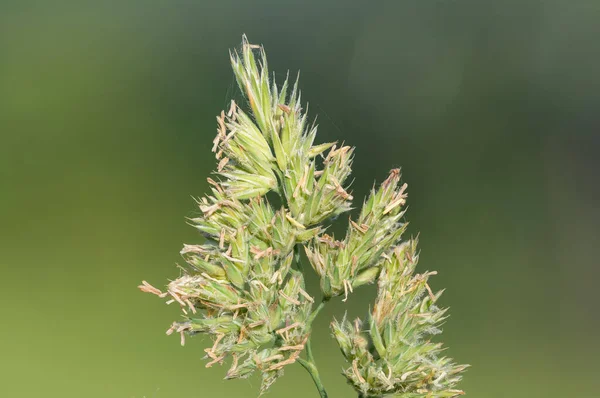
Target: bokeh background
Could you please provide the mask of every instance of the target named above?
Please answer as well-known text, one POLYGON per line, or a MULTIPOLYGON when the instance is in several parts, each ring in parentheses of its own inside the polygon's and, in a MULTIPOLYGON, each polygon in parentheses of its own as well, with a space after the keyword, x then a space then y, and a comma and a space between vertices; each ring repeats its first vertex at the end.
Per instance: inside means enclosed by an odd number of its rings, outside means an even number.
MULTIPOLYGON (((204 369, 201 357, 208 341, 193 337, 183 349, 177 337, 163 335, 179 310, 135 289, 143 278, 160 287, 176 276, 181 244, 201 241, 184 218, 194 212, 193 197, 207 190, 206 177, 215 167, 210 148, 216 129, 215 115, 238 95, 228 61, 228 49, 239 47, 243 33, 264 46, 280 83, 288 70, 301 70, 301 87, 311 115, 319 115, 320 141, 341 140, 357 147, 353 190, 358 200, 393 167, 401 166, 409 189, 410 234, 421 232, 421 269, 439 270, 431 285, 447 289, 442 302, 452 309, 442 337, 452 358, 472 365, 461 386, 474 398, 599 397, 598 285, 600 133, 600 3, 596 0, 530 0, 270 1, 135 0, 129 1, 15 1, 0 1, 0 268, 1 272, 0 387, 1 397, 256 397, 260 381, 222 381, 225 368, 204 369)), ((317 319, 313 339, 318 363, 331 398, 355 396, 339 373, 344 362, 328 332, 329 320, 346 310, 338 299, 317 319)), ((269 392, 272 397, 315 397, 309 376, 294 364, 269 392)), ((350 314, 363 314, 375 292, 371 286, 354 294, 347 304, 350 314)), ((316 278, 308 278, 314 293, 316 278)))

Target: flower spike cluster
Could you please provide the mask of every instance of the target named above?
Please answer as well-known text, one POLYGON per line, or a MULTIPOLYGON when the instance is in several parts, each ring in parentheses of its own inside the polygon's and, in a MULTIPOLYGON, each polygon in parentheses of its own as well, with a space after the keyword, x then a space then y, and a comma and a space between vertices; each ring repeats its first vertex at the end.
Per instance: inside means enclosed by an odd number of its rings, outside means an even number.
POLYGON ((326 298, 350 293, 355 287, 375 281, 380 269, 378 262, 381 256, 388 251, 392 245, 398 242, 407 225, 400 221, 404 213, 402 209, 406 199, 406 183, 399 187, 400 173, 398 169, 394 169, 377 191, 373 190, 363 205, 361 213, 356 221, 350 220, 347 232, 344 240, 338 241, 326 234, 318 237, 306 248, 306 253, 314 269, 321 277, 321 287, 326 298))
POLYGON ((317 125, 308 123, 302 108, 298 80, 291 84, 287 78, 280 88, 270 79, 265 52, 260 46, 250 44, 244 36, 241 53, 234 52, 229 55, 236 80, 248 103, 245 110, 234 102, 217 117, 217 131, 212 150, 217 160, 215 178, 208 178, 210 192, 198 200, 199 216, 188 220, 205 238, 204 244, 185 245, 180 252, 186 264, 180 277, 170 282, 164 291, 144 281, 139 288, 180 306, 184 319, 171 325, 166 334, 179 333, 182 346, 187 335, 207 334, 213 342, 205 351, 206 366, 227 364, 226 379, 245 378, 256 372, 262 375, 261 393, 265 392, 290 364, 298 362, 310 373, 322 398, 327 398, 309 345, 312 321, 330 298, 349 294, 358 286, 379 281, 379 295, 368 321, 332 323, 333 334, 351 365, 343 374, 362 396, 448 397, 461 393, 452 389, 464 368, 439 355, 441 345, 425 340, 428 334, 434 334, 445 313, 434 305, 440 294, 434 295, 427 284, 428 273, 413 276, 416 257, 414 242, 400 242, 407 223, 402 221, 406 199, 406 184, 400 184, 400 170, 394 169, 383 183, 365 200, 357 219, 350 221, 345 237, 339 241, 325 233, 327 220, 350 210, 353 198, 347 187, 355 148, 334 143, 315 144, 317 125), (320 279, 322 299, 319 305, 306 291, 299 252, 303 250, 320 279), (278 195, 280 204, 275 208, 266 195, 278 195))
POLYGON ((439 308, 435 304, 443 291, 434 294, 428 284, 428 278, 437 272, 414 273, 418 258, 416 251, 417 240, 410 240, 396 247, 391 255, 382 257, 382 269, 378 284, 378 295, 374 306, 366 322, 358 318, 352 323, 345 319, 341 322, 334 321, 331 326, 333 334, 339 345, 343 354, 351 365, 343 372, 348 381, 365 397, 379 397, 391 394, 406 398, 430 398, 455 397, 465 393, 453 388, 461 378, 460 374, 468 366, 454 364, 451 359, 441 356, 443 349, 441 343, 435 343, 430 340, 430 336, 441 333, 439 327, 445 318, 446 309, 439 308))

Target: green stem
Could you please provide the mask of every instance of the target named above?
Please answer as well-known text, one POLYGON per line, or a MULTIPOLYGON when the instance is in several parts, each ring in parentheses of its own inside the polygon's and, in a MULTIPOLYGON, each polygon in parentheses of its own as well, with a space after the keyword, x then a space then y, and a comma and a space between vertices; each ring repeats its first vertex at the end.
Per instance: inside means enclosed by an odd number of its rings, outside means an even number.
MULTIPOLYGON (((316 387, 319 392, 321 398, 327 398, 328 396, 326 391, 321 381, 318 370, 315 363, 312 348, 310 337, 305 346, 306 351, 307 359, 298 358, 299 363, 306 369, 311 376, 316 387)), ((325 298, 314 311, 310 315, 307 321, 307 328, 310 330, 312 323, 318 314, 324 307, 327 301, 325 298)))
POLYGON ((325 305, 328 300, 324 298, 314 311, 310 314, 307 320, 307 328, 311 328, 313 322, 316 317, 319 313, 325 306, 325 305))
POLYGON ((316 387, 319 392, 321 398, 328 398, 327 393, 322 383, 316 366, 314 362, 305 360, 301 358, 298 358, 298 362, 306 369, 311 376, 316 387))
POLYGON ((306 346, 306 350, 307 358, 309 362, 315 363, 314 358, 312 351, 311 343, 310 338, 307 342, 306 346))
MULTIPOLYGON (((307 359, 299 358, 297 360, 307 371, 310 375, 319 393, 321 398, 329 398, 323 385, 316 365, 314 359, 310 337, 305 346, 307 359)), ((324 298, 312 312, 309 316, 306 323, 306 329, 311 330, 312 324, 316 317, 323 308, 328 300, 328 298, 324 298)), ((297 244, 294 248, 295 262, 300 272, 304 273, 300 258, 300 244, 297 244)))

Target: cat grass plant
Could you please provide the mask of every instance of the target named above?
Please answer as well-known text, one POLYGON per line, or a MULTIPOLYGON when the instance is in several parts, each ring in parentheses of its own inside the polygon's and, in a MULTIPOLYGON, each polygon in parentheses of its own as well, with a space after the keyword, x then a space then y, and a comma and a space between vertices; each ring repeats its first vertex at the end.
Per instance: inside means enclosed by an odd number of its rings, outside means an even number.
POLYGON ((217 117, 217 133, 212 148, 217 160, 216 179, 208 178, 211 193, 198 200, 199 216, 189 221, 206 238, 202 245, 184 245, 181 253, 187 264, 181 277, 172 280, 163 292, 144 281, 138 288, 180 305, 184 319, 172 324, 166 334, 179 333, 183 346, 186 335, 205 334, 212 338, 212 345, 205 350, 206 367, 227 364, 226 379, 246 378, 256 372, 262 375, 261 393, 265 393, 288 366, 298 362, 309 372, 321 397, 328 397, 311 350, 311 329, 314 319, 330 299, 340 296, 343 301, 360 286, 377 282, 377 297, 366 319, 332 321, 331 332, 348 364, 343 374, 361 397, 439 398, 463 395, 455 388, 465 367, 442 355, 442 345, 430 340, 446 317, 446 310, 436 306, 441 293, 433 293, 427 281, 435 272, 415 273, 418 256, 416 239, 401 240, 407 224, 403 220, 407 185, 400 183, 400 171, 396 169, 365 199, 357 219, 350 219, 346 234, 339 240, 326 233, 328 220, 351 210, 353 197, 347 188, 354 148, 334 143, 314 144, 318 126, 310 123, 302 109, 298 81, 292 84, 287 78, 280 88, 270 79, 263 47, 249 44, 244 36, 241 51, 230 54, 232 69, 249 107, 241 107, 234 102, 217 117), (303 252, 320 279, 320 297, 313 297, 305 291, 304 272, 299 258, 303 252))

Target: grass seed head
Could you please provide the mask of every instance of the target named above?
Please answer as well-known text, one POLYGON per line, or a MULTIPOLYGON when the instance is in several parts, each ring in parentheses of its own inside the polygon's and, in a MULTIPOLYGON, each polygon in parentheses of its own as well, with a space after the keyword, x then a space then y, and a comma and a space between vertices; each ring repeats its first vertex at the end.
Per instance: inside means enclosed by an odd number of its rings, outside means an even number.
POLYGON ((400 183, 400 169, 392 169, 385 180, 366 199, 357 218, 349 220, 345 236, 338 240, 324 232, 327 221, 351 209, 353 198, 348 182, 355 148, 338 143, 316 143, 317 125, 309 122, 302 108, 298 79, 293 82, 287 78, 280 87, 270 76, 263 46, 249 43, 244 35, 241 52, 230 52, 231 65, 237 82, 247 101, 247 107, 233 101, 217 118, 217 133, 212 146, 217 161, 214 179, 209 177, 210 192, 198 200, 199 216, 188 220, 206 239, 202 244, 184 245, 181 254, 187 265, 182 276, 169 283, 165 292, 143 281, 138 289, 179 305, 184 319, 171 325, 166 334, 179 333, 182 346, 186 337, 200 333, 210 336, 213 345, 206 349, 206 366, 229 363, 225 379, 246 378, 255 372, 262 373, 261 394, 267 391, 288 365, 299 362, 309 370, 318 386, 320 382, 309 349, 306 361, 301 355, 308 345, 313 319, 326 301, 333 297, 344 296, 343 302, 361 285, 377 282, 378 296, 366 319, 334 321, 331 325, 332 334, 348 364, 343 375, 364 398, 397 395, 403 397, 455 397, 463 392, 454 388, 466 367, 443 356, 441 344, 432 342, 428 336, 439 333, 447 312, 436 305, 442 292, 434 293, 427 281, 435 272, 415 273, 418 256, 415 240, 401 241, 406 224, 403 220, 407 185, 400 183), (305 252, 309 262, 319 278, 323 301, 319 306, 305 288, 299 261, 301 251, 305 252), (281 206, 275 209, 266 195, 278 195, 281 206))

